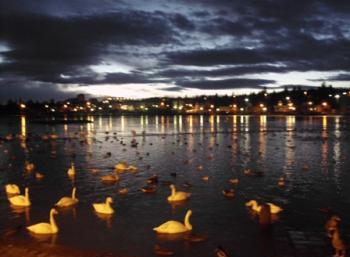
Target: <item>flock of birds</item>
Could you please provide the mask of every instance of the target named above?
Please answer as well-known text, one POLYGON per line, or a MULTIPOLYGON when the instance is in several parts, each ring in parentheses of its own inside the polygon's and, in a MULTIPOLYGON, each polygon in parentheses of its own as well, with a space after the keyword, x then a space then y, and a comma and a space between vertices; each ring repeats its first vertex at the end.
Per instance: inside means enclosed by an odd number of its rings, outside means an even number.
MULTIPOLYGON (((75 206, 79 203, 76 193, 77 189, 73 186, 71 196, 66 196, 59 199, 50 211, 49 218, 49 223, 43 222, 26 227, 28 231, 35 234, 55 234, 60 231, 54 217, 60 208, 75 206)), ((272 216, 282 212, 283 208, 275 204, 268 202, 260 204, 255 200, 251 200, 244 204, 259 216, 259 222, 262 229, 268 228, 272 222, 272 216)), ((164 234, 177 234, 189 232, 193 229, 190 219, 193 210, 187 210, 185 217, 183 222, 170 220, 152 229, 157 233, 164 234)), ((340 219, 338 216, 332 216, 326 223, 326 231, 336 252, 336 257, 344 257, 347 248, 341 238, 338 226, 340 219)), ((10 204, 16 207, 27 207, 32 205, 29 194, 29 188, 25 187, 23 196, 19 188, 16 184, 6 184, 5 188, 10 204)), ((119 162, 115 167, 115 172, 111 174, 100 176, 101 181, 114 183, 120 180, 119 174, 123 172, 136 172, 138 168, 132 165, 128 165, 124 162, 119 162)), ((105 202, 99 203, 92 203, 93 210, 97 213, 105 215, 113 215, 114 211, 112 204, 114 198, 107 196, 105 202)), ((167 198, 168 202, 173 203, 187 201, 191 196, 190 192, 177 191, 174 184, 169 183, 171 193, 167 198)), ((149 193, 155 192, 155 184, 158 183, 158 176, 155 175, 147 179, 148 186, 143 187, 142 192, 149 193)), ((263 172, 250 169, 245 169, 242 173, 246 176, 251 176, 260 177, 265 176, 263 172)), ((157 245, 154 251, 161 255, 172 255, 174 252, 162 248, 157 245)), ((232 188, 221 191, 225 197, 231 198, 235 198, 235 190, 232 188)), ((216 247, 215 252, 218 257, 226 257, 230 255, 221 247, 216 247)), ((73 162, 67 171, 67 175, 71 178, 76 177, 76 170, 73 162)), ((286 185, 286 177, 280 177, 277 183, 281 188, 286 185)), ((25 169, 30 172, 34 170, 34 163, 26 163, 25 169)), ((228 181, 235 186, 240 182, 238 178, 233 178, 228 181)), ((38 179, 42 179, 45 176, 37 171, 34 176, 38 179)), ((127 194, 128 188, 122 188, 118 190, 120 194, 127 194)), ((132 147, 137 147, 137 141, 133 138, 130 145, 132 147)), ((193 236, 193 240, 197 241, 201 241, 206 238, 193 236)), ((204 175, 201 180, 206 181, 210 178, 204 175)), ((199 165, 196 170, 202 170, 203 166, 199 165)), ((56 139, 54 135, 46 139, 56 139)), ((131 135, 135 136, 136 134, 133 130, 131 135)), ((98 172, 96 169, 91 172, 98 172)), ((176 176, 175 173, 169 175, 176 176)))

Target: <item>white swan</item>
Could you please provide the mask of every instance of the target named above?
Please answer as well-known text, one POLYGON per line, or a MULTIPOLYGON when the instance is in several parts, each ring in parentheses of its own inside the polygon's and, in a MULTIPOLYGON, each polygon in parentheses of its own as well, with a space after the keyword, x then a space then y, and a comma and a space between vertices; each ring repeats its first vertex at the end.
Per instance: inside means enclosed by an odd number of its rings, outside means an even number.
POLYGON ((171 194, 167 199, 169 202, 178 201, 183 201, 187 199, 191 196, 191 193, 179 191, 177 193, 175 185, 172 184, 171 186, 170 184, 171 194))
POLYGON ((9 198, 10 203, 15 206, 20 206, 24 207, 32 205, 31 204, 29 197, 29 190, 27 186, 25 189, 25 195, 20 195, 14 196, 9 198))
POLYGON ((114 209, 112 208, 110 204, 113 203, 113 199, 111 197, 107 197, 105 203, 93 203, 93 207, 96 212, 103 214, 112 214, 114 213, 114 209))
POLYGON ((192 230, 192 226, 189 221, 190 216, 192 215, 192 211, 190 210, 188 210, 184 219, 184 224, 180 222, 172 220, 166 222, 159 226, 152 229, 158 233, 165 233, 169 234, 182 233, 187 232, 192 230))
POLYGON ((62 207, 66 207, 71 206, 77 204, 79 200, 76 197, 76 188, 75 186, 72 190, 72 194, 71 197, 62 197, 55 205, 55 206, 62 207))
POLYGON ((58 213, 55 209, 51 209, 50 212, 50 223, 40 223, 30 226, 27 227, 28 230, 33 233, 38 234, 55 234, 58 232, 58 228, 55 222, 54 218, 54 214, 58 214, 58 213))
POLYGON ((15 184, 9 184, 5 185, 5 187, 6 193, 11 194, 20 194, 20 190, 18 186, 15 184))

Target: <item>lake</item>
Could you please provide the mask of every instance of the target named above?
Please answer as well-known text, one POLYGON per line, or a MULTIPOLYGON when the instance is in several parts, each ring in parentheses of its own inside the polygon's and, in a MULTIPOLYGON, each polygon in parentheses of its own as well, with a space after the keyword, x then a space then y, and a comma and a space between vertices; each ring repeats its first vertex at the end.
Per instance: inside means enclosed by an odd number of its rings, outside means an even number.
POLYGON ((86 124, 45 125, 33 123, 25 117, 0 118, 0 187, 4 189, 5 184, 13 183, 30 189, 31 208, 12 208, 3 189, 0 194, 0 232, 4 240, 14 245, 29 245, 42 244, 85 252, 110 253, 119 256, 155 256, 153 247, 157 244, 174 251, 176 256, 215 256, 214 250, 219 244, 234 256, 278 256, 287 251, 274 236, 289 230, 312 232, 324 237, 324 225, 329 213, 335 212, 342 218, 345 231, 350 228, 346 221, 350 219, 350 118, 339 116, 232 116, 134 116, 87 117, 93 122, 86 124), (62 197, 70 195, 73 186, 77 187, 78 204, 73 208, 59 209, 59 214, 55 216, 60 230, 56 236, 36 237, 27 232, 25 227, 39 222, 48 222, 50 208, 62 197), (208 240, 193 244, 182 237, 171 238, 157 235, 152 229, 168 220, 182 221, 188 208, 193 211, 191 222, 194 234, 205 235, 208 240), (253 198, 260 203, 271 202, 285 209, 276 217, 271 237, 261 233, 256 215, 252 214, 244 204, 253 198), (121 161, 136 166, 139 171, 120 173, 120 182, 110 185, 102 183, 100 177, 114 172, 114 166, 121 161), (114 216, 109 217, 97 215, 92 208, 92 203, 104 201, 107 196, 113 197, 114 216), (170 192, 169 183, 175 184, 178 189, 192 194, 188 201, 176 205, 166 202, 170 192), (145 193, 140 190, 154 174, 160 179, 155 193, 145 193), (67 177, 67 171, 72 161, 75 165, 77 174, 74 179, 67 177), (236 195, 233 199, 223 196, 222 189, 235 188, 236 195), (247 169, 264 173, 261 177, 247 176, 243 173, 247 169), (25 161, 35 164, 34 172, 25 171, 25 161), (278 186, 278 179, 285 177, 285 187, 278 186), (128 193, 124 195, 117 193, 120 188, 128 188, 128 193), (58 139, 46 139, 43 135, 56 134, 58 139), (44 179, 35 179, 36 170, 44 175, 44 179), (233 185, 228 181, 235 178, 239 179, 238 185, 233 185), (16 134, 11 141, 4 138, 10 133, 16 134), (131 147, 130 142, 135 139, 138 147, 131 147), (203 176, 208 176, 208 181, 203 180, 203 176))

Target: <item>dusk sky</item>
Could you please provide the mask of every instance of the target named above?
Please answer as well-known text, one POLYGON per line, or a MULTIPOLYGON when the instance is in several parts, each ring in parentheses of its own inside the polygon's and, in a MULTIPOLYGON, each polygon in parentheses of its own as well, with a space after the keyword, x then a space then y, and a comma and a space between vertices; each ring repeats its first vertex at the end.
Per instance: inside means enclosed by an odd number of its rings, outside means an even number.
POLYGON ((99 96, 116 96, 138 98, 157 96, 188 96, 204 94, 227 94, 247 92, 264 88, 280 89, 288 85, 319 86, 324 81, 338 87, 350 86, 350 0, 296 1, 272 0, 268 1, 200 0, 64 0, 0 0, 0 100, 15 98, 44 100, 51 98, 62 99, 83 93, 99 96))

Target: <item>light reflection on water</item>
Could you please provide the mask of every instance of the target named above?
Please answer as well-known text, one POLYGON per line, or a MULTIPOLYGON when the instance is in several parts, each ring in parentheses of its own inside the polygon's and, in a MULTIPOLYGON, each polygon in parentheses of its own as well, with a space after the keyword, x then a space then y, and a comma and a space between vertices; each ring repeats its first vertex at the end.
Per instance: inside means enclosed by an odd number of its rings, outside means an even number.
POLYGON ((322 231, 326 216, 319 212, 318 208, 330 208, 337 211, 345 221, 350 218, 350 190, 348 186, 350 178, 347 168, 349 164, 350 145, 349 118, 337 116, 304 117, 286 116, 215 116, 177 115, 171 116, 111 117, 88 117, 93 123, 81 125, 71 124, 52 126, 31 123, 24 116, 0 120, 0 136, 4 137, 11 132, 19 136, 11 141, 4 141, 0 146, 0 186, 10 183, 31 187, 32 207, 24 209, 15 209, 9 206, 3 191, 0 196, 0 233, 5 234, 13 230, 13 240, 22 240, 29 243, 39 239, 29 236, 25 230, 16 228, 47 220, 49 210, 60 197, 70 194, 72 186, 78 187, 77 195, 80 201, 76 208, 63 211, 56 217, 61 230, 51 243, 87 250, 108 251, 134 256, 153 256, 153 246, 163 240, 155 235, 152 228, 169 219, 182 220, 187 209, 193 209, 192 221, 195 233, 204 234, 210 238, 207 242, 190 247, 181 240, 169 243, 178 256, 212 256, 213 249, 219 244, 240 256, 269 256, 270 250, 263 246, 257 223, 248 213, 244 205, 247 200, 270 201, 280 205, 285 209, 275 226, 280 227, 289 227, 301 230, 322 231), (139 189, 146 184, 144 180, 157 173, 161 180, 171 181, 181 189, 191 191, 191 200, 180 205, 169 205, 166 200, 170 192, 168 187, 160 184, 156 193, 145 195, 139 189), (113 166, 121 159, 136 166, 141 170, 134 174, 121 174, 121 182, 109 186, 102 183, 99 177, 113 172, 113 166), (109 195, 113 197, 116 214, 111 217, 102 217, 95 214, 90 203, 103 201, 109 195), (237 195, 231 202, 222 196, 221 191, 230 186, 227 181, 232 178, 240 178, 240 184, 236 187, 237 195), (45 178, 37 181, 33 174, 24 172, 24 161, 33 162, 45 178), (265 172, 266 176, 262 178, 245 177, 242 171, 246 168, 265 172), (68 178, 66 172, 73 159, 77 168, 77 176, 73 179, 68 178), (137 131, 138 148, 130 148, 131 130, 137 131), (282 176, 288 177, 285 188, 277 187, 277 181, 282 176), (43 140, 42 135, 56 134, 60 137, 55 140, 43 140), (128 187, 129 193, 125 195, 118 194, 118 188, 128 187), (193 184, 192 188, 183 188, 184 181, 193 184), (206 183, 200 178, 209 175, 209 179, 206 183), (198 165, 204 166, 202 172, 197 169, 198 165), (92 173, 91 169, 97 169, 99 173, 92 173), (177 177, 169 175, 175 172, 177 177), (106 156, 109 151, 112 157, 106 156), (142 130, 147 134, 142 136, 142 130))

